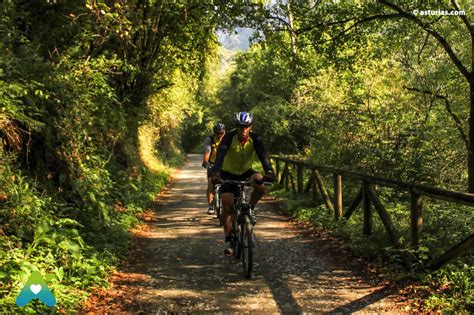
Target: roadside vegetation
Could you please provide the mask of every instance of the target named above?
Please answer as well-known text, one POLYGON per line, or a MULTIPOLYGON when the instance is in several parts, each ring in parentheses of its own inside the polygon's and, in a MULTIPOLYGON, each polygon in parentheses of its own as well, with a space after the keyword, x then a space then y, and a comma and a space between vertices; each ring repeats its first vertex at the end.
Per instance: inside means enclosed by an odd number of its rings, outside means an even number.
POLYGON ((0 312, 5 313, 48 313, 48 308, 37 300, 20 309, 15 304, 16 298, 31 271, 38 270, 45 278, 57 300, 56 311, 76 311, 93 287, 107 287, 107 277, 127 251, 130 239, 129 229, 137 224, 141 213, 151 206, 156 194, 163 188, 173 167, 178 165, 185 159, 181 137, 193 123, 205 125, 202 113, 202 84, 210 62, 217 57, 217 46, 214 31, 216 14, 212 6, 137 1, 105 3, 100 1, 19 1, 13 0, 0 3, 0 312))
MULTIPOLYGON (((47 308, 37 301, 20 310, 14 301, 31 270, 40 270, 58 299, 57 311, 75 311, 93 287, 107 286, 107 277, 126 252, 130 238, 129 231, 165 184, 172 169, 183 161, 185 152, 200 152, 200 144, 218 120, 231 127, 234 112, 245 110, 254 114, 255 127, 272 153, 331 166, 459 191, 474 192, 474 140, 469 130, 474 120, 474 83, 472 73, 472 7, 465 1, 432 0, 426 8, 414 1, 276 1, 271 7, 266 1, 217 3, 193 1, 112 1, 10 0, 0 3, 0 277, 0 312, 46 313, 47 308), (216 37, 216 29, 232 30, 238 25, 256 29, 250 49, 234 54, 231 65, 224 70, 219 62, 223 54, 216 37), (413 9, 465 10, 466 16, 413 16, 413 9)), ((441 310, 449 312, 473 312, 473 253, 464 256, 434 274, 420 267, 422 263, 473 232, 473 209, 428 201, 424 204, 426 225, 422 244, 410 269, 418 281, 419 311, 441 310)), ((352 246, 354 253, 400 270, 399 253, 391 247, 378 221, 372 238, 362 237, 360 211, 343 225, 334 225, 324 207, 307 198, 294 199, 280 190, 273 194, 285 199, 294 216, 330 230, 352 246)), ((407 243, 408 223, 406 195, 383 189, 380 195, 407 243)))
MULTIPOLYGON (((230 123, 233 111, 248 110, 254 115, 255 130, 261 134, 271 153, 344 169, 401 181, 418 183, 457 191, 472 192, 472 174, 469 123, 472 110, 471 77, 465 74, 471 71, 472 51, 471 32, 472 5, 455 1, 432 1, 422 4, 415 1, 357 1, 319 2, 278 1, 275 5, 253 19, 256 31, 253 46, 234 57, 234 66, 219 92, 218 116, 230 123), (413 9, 424 10, 431 9, 466 11, 466 16, 446 16, 412 15, 413 9)), ((410 223, 409 196, 381 187, 380 197, 401 236, 401 242, 414 260, 410 271, 420 285, 414 295, 419 297, 419 310, 436 310, 472 313, 474 292, 473 277, 473 253, 467 254, 436 273, 424 270, 421 266, 472 234, 474 212, 473 208, 425 199, 423 204, 425 223, 422 242, 418 251, 409 248, 410 223)), ((364 237, 362 233, 362 211, 358 209, 345 225, 335 225, 323 202, 313 202, 310 196, 293 198, 281 191, 274 194, 283 198, 295 217, 329 229, 350 244, 354 252, 395 269, 401 269, 399 252, 392 247, 380 220, 374 219, 374 236, 364 237)), ((360 183, 344 182, 344 203, 350 203, 360 187, 360 183)), ((324 178, 327 187, 332 187, 332 177, 324 178)))

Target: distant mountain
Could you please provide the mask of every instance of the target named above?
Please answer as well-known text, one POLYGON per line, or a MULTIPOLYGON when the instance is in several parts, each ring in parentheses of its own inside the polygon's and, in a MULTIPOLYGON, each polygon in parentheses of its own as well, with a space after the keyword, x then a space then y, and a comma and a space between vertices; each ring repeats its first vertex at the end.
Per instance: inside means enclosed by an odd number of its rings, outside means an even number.
POLYGON ((231 67, 232 63, 232 57, 238 52, 247 50, 250 44, 249 41, 250 36, 254 33, 254 29, 248 28, 236 28, 234 33, 227 33, 220 31, 217 32, 218 38, 221 45, 220 53, 221 57, 220 66, 220 70, 221 74, 231 67))
POLYGON ((230 50, 223 46, 220 49, 220 73, 223 74, 228 69, 232 66, 232 59, 235 54, 238 50, 230 50))
POLYGON ((231 50, 240 50, 245 51, 249 46, 249 39, 255 30, 251 28, 236 28, 234 32, 230 33, 218 32, 219 41, 226 49, 231 50))

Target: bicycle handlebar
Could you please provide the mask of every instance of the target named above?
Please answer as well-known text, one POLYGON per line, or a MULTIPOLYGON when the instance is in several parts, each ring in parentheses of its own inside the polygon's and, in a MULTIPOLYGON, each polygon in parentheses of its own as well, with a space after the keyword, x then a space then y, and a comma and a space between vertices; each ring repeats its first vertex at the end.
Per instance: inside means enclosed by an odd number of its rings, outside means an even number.
MULTIPOLYGON (((248 186, 252 185, 256 183, 256 181, 252 180, 241 180, 243 181, 235 180, 222 180, 221 183, 221 185, 226 183, 231 184, 242 186, 248 186)), ((263 182, 263 184, 268 186, 274 184, 271 182, 263 182)))

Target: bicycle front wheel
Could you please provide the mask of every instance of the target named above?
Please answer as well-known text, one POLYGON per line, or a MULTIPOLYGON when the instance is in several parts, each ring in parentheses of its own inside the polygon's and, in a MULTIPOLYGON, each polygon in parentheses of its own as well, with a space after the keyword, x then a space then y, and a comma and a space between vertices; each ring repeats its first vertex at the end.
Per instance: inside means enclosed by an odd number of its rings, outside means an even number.
POLYGON ((235 214, 235 208, 234 210, 234 214, 232 218, 232 228, 233 244, 232 242, 234 256, 236 260, 239 260, 241 256, 242 250, 242 246, 240 236, 241 235, 240 226, 237 221, 237 217, 235 214))
POLYGON ((245 215, 243 221, 241 225, 241 230, 242 252, 242 258, 244 273, 246 278, 249 279, 251 276, 253 269, 253 234, 252 229, 253 227, 249 216, 245 215))
POLYGON ((221 218, 222 214, 221 211, 222 211, 221 207, 221 203, 220 188, 216 188, 214 196, 214 207, 216 215, 216 217, 219 221, 221 227, 222 225, 221 218))
POLYGON ((222 212, 223 210, 221 206, 219 200, 216 204, 215 208, 216 212, 216 218, 218 219, 220 226, 223 226, 223 221, 222 223, 223 218, 223 214, 222 212))

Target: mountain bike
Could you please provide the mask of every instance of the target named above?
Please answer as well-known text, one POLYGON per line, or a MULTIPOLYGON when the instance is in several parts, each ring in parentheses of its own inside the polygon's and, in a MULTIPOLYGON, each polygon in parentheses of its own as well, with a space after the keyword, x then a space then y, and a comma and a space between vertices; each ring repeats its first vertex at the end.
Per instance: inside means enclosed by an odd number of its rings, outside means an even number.
MULTIPOLYGON (((216 216, 216 217, 219 221, 220 226, 222 226, 222 218, 221 220, 222 212, 222 202, 220 188, 221 188, 221 184, 218 184, 214 185, 214 198, 212 204, 212 206, 215 212, 216 216)), ((206 168, 208 170, 212 168, 213 167, 209 164, 206 168)))
MULTIPOLYGON (((254 237, 253 228, 256 222, 253 212, 249 203, 251 194, 252 194, 254 181, 246 181, 224 180, 221 184, 228 183, 226 184, 236 185, 239 189, 239 195, 234 197, 234 204, 232 214, 231 245, 232 246, 235 259, 242 259, 245 278, 250 278, 253 270, 254 244, 254 237)), ((268 185, 272 183, 264 183, 268 185)))

